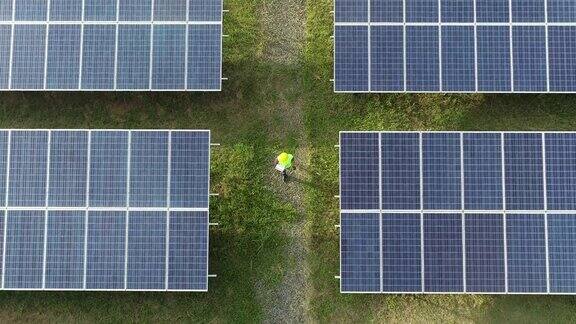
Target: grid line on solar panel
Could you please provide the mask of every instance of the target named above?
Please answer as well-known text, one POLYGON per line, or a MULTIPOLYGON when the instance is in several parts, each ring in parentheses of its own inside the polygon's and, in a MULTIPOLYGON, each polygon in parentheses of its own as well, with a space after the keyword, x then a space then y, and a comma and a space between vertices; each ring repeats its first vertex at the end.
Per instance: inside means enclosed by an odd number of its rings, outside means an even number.
POLYGON ((405 21, 401 8, 403 1, 389 1, 383 4, 378 0, 374 0, 365 8, 366 1, 336 0, 335 9, 334 33, 335 39, 334 92, 497 92, 556 93, 576 91, 575 69, 576 53, 571 29, 576 29, 576 8, 562 0, 465 0, 405 0, 405 21), (403 63, 397 53, 388 53, 399 36, 389 31, 382 33, 382 27, 397 27, 409 35, 401 49, 407 52, 407 63, 403 63), (464 78, 460 83, 453 81, 453 88, 440 77, 452 71, 444 67, 445 63, 453 65, 464 58, 469 64, 462 64, 463 71, 454 71, 456 77, 464 78), (348 37, 353 28, 366 28, 369 36, 376 30, 377 37, 370 36, 369 42, 359 42, 357 37, 348 37), (437 28, 438 43, 433 41, 433 34, 420 38, 410 37, 416 28, 427 29, 437 28), (477 33, 477 46, 474 45, 474 37, 465 37, 465 33, 444 33, 449 28, 468 28, 477 33), (436 64, 431 44, 441 46, 437 49, 442 55, 436 64), (365 68, 359 60, 365 53, 369 53, 369 66, 365 68), (350 15, 350 3, 354 3, 355 15, 350 15), (421 57, 417 55, 419 49, 429 54, 421 57), (446 49, 454 58, 443 55, 446 49), (432 70, 437 66, 441 67, 437 73, 432 70), (545 2, 550 18, 546 17, 545 2), (476 63, 470 60, 475 57, 479 58, 476 63), (551 33, 543 32, 550 27, 551 33), (448 46, 451 37, 454 43, 448 46), (370 80, 367 86, 363 79, 370 80), (399 87, 404 82, 408 87, 399 87), (522 29, 529 30, 522 35, 522 29), (378 62, 376 68, 371 62, 378 62), (356 59, 356 68, 349 68, 354 65, 356 59), (422 82, 416 87, 415 82, 422 82))
MULTIPOLYGON (((415 132, 342 132, 340 136, 356 139, 380 137, 381 207, 368 209, 341 207, 341 245, 341 292, 422 293, 471 293, 518 294, 533 293, 572 294, 576 292, 576 276, 570 275, 576 259, 570 245, 576 235, 573 225, 575 214, 570 193, 576 190, 572 175, 576 173, 576 158, 572 158, 574 132, 420 132, 420 136, 415 132), (417 169, 419 165, 413 156, 426 150, 427 140, 432 134, 438 138, 461 137, 462 187, 461 198, 465 205, 461 207, 434 210, 424 206, 418 208, 419 196, 415 195, 407 200, 412 206, 399 205, 387 210, 384 203, 387 197, 393 202, 403 202, 402 197, 387 193, 386 181, 411 182, 412 175, 399 171, 386 172, 388 165, 397 165, 389 157, 397 156, 407 168, 417 169), (371 232, 375 241, 380 241, 380 271, 367 276, 368 255, 375 252, 371 245, 351 238, 369 238, 371 232), (416 154, 404 156, 402 152, 410 152, 414 145, 417 150, 416 154), (418 272, 419 253, 425 271, 418 272), (414 135, 424 138, 421 143, 415 144, 414 135), (366 215, 373 215, 370 222, 364 222, 366 215), (525 183, 526 193, 522 192, 520 182, 525 183), (423 217, 424 225, 421 230, 419 217, 423 217), (354 225, 363 224, 360 230, 354 230, 354 225), (377 286, 377 278, 381 279, 380 292, 377 286), (355 259, 351 255, 361 255, 365 258, 355 259), (422 243, 418 240, 420 235, 425 239, 422 243), (419 273, 424 279, 419 284, 419 273), (417 163, 413 168, 411 160, 417 163)), ((360 142, 341 141, 340 150, 351 151, 355 149, 345 146, 366 145, 360 142)), ((350 193, 341 190, 340 200, 350 199, 350 193)), ((355 173, 353 163, 344 168, 349 173, 355 173)), ((356 166, 365 170, 367 165, 364 161, 356 166)), ((341 179, 342 186, 347 180, 341 179)))
MULTIPOLYGON (((9 215, 4 223, 0 222, 0 227, 7 228, 1 233, 8 233, 1 248, 7 252, 2 254, 3 289, 87 290, 136 290, 207 291, 208 230, 208 206, 194 207, 170 207, 166 205, 169 174, 167 155, 172 156, 171 151, 183 149, 201 155, 199 160, 189 155, 183 155, 193 164, 181 163, 187 173, 191 164, 196 172, 209 172, 209 135, 207 131, 137 131, 115 130, 100 131, 80 130, 15 130, 0 132, 0 170, 10 179, 10 171, 7 165, 26 165, 16 161, 18 154, 13 153, 14 159, 10 159, 10 151, 21 152, 33 163, 27 169, 30 174, 42 173, 45 179, 43 198, 37 197, 38 206, 10 205, 4 209, 9 215), (127 198, 119 207, 88 207, 85 202, 89 195, 90 153, 102 151, 98 146, 108 135, 135 138, 134 146, 128 140, 127 177, 131 178, 129 172, 140 168, 131 165, 130 153, 134 151, 141 164, 153 165, 157 156, 164 157, 159 175, 160 190, 144 196, 155 202, 159 196, 162 203, 156 207, 129 207, 127 198), (179 232, 183 225, 185 237, 174 236, 172 250, 167 249, 170 239, 167 230, 161 231, 162 224, 167 224, 170 209, 180 219, 172 229, 179 232), (177 256, 171 266, 177 278, 167 277, 169 252, 177 256), (173 132, 180 140, 180 146, 170 147, 167 139, 173 132), (186 137, 188 133, 206 135, 199 142, 193 137, 186 137), (36 258, 29 262, 23 258, 33 252, 36 258), (30 147, 42 142, 45 150, 30 147), (39 155, 44 162, 37 165, 35 155, 39 155), (186 146, 188 140, 192 140, 192 146, 186 146)), ((194 201, 204 201, 193 196, 199 194, 208 196, 208 191, 185 191, 185 197, 194 201)), ((196 186, 202 181, 210 181, 208 176, 196 178, 191 187, 181 181, 180 188, 187 190, 196 186)), ((25 187, 28 179, 17 176, 18 181, 22 180, 25 187)), ((130 194, 130 182, 126 182, 125 188, 130 194)), ((43 190, 37 185, 38 194, 43 190)))

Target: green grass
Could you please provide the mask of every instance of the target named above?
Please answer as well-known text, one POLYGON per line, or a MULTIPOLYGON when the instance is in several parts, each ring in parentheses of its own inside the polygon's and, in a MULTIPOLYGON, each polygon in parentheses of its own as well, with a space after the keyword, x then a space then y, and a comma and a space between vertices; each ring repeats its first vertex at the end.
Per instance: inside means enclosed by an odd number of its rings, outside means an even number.
POLYGON ((573 96, 556 95, 337 95, 332 92, 332 53, 330 36, 332 32, 331 0, 307 1, 306 45, 299 63, 292 65, 274 64, 263 58, 265 36, 260 25, 260 7, 265 0, 226 0, 225 33, 231 36, 224 41, 224 75, 229 78, 221 93, 205 94, 181 93, 0 93, 0 128, 164 128, 211 129, 213 141, 222 143, 221 147, 212 150, 212 190, 221 194, 211 201, 211 220, 221 224, 211 231, 210 272, 219 276, 211 280, 209 293, 25 292, 0 292, 0 321, 45 321, 56 322, 89 321, 124 322, 128 321, 245 322, 259 322, 263 316, 262 300, 258 298, 258 289, 272 289, 280 284, 285 272, 292 267, 283 255, 289 240, 281 228, 300 219, 293 207, 277 197, 271 190, 266 176, 271 160, 280 148, 292 150, 307 144, 312 157, 309 166, 310 183, 305 188, 307 229, 310 234, 308 261, 311 269, 310 316, 321 322, 360 322, 375 321, 414 322, 500 322, 572 322, 576 320, 576 298, 556 296, 455 296, 341 295, 334 275, 339 273, 338 244, 338 202, 333 196, 338 192, 338 151, 334 148, 340 130, 567 130, 576 128, 573 96), (278 105, 304 105, 304 126, 286 127, 289 117, 278 105), (306 138, 306 143, 299 142, 302 132, 306 138))

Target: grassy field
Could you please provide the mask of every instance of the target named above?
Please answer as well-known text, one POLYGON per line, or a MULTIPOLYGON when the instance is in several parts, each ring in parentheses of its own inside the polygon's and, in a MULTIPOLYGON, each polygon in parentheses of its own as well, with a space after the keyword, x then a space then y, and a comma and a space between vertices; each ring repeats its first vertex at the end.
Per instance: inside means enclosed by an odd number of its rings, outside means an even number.
POLYGON ((275 61, 269 57, 270 34, 263 25, 262 7, 274 0, 226 0, 225 33, 231 36, 224 41, 224 75, 229 78, 220 94, 175 93, 0 93, 0 128, 211 128, 213 140, 223 145, 213 150, 212 169, 212 190, 221 194, 211 202, 211 218, 221 225, 211 232, 210 271, 219 275, 210 281, 210 291, 205 294, 166 293, 86 293, 0 292, 0 321, 45 322, 99 321, 114 322, 138 321, 235 322, 276 321, 268 309, 283 305, 282 293, 269 295, 269 291, 280 291, 292 269, 299 269, 287 254, 294 242, 284 229, 304 221, 305 229, 302 241, 308 253, 304 261, 309 271, 304 299, 295 301, 305 305, 309 319, 322 322, 365 322, 369 321, 418 322, 490 322, 501 321, 526 322, 575 322, 576 298, 545 296, 460 296, 340 295, 338 289, 338 235, 334 226, 338 221, 338 203, 333 197, 338 191, 338 152, 334 147, 340 130, 563 130, 576 128, 576 101, 569 95, 336 95, 332 93, 331 0, 301 1, 306 13, 306 36, 296 60, 275 61), (280 149, 306 151, 307 159, 301 162, 307 179, 293 188, 303 197, 290 201, 270 176, 270 161, 280 149))

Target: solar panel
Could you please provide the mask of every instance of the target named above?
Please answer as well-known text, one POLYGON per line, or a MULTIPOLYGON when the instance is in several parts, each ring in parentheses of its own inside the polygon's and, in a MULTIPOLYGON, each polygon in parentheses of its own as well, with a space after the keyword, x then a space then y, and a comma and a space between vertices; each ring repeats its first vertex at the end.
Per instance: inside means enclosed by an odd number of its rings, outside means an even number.
POLYGON ((342 277, 341 284, 341 289, 345 291, 354 292, 378 292, 380 289, 381 282, 380 275, 381 271, 380 264, 380 237, 379 225, 380 219, 379 214, 353 214, 341 213, 341 225, 348 230, 342 232, 341 239, 341 273, 342 277))
POLYGON ((397 291, 416 292, 421 291, 422 287, 421 223, 421 214, 387 214, 382 214, 382 224, 381 228, 382 234, 382 289, 386 291, 397 291))
POLYGON ((84 271, 84 256, 85 220, 86 212, 77 210, 75 211, 59 211, 55 210, 48 212, 47 223, 47 228, 45 278, 45 287, 49 289, 82 289, 83 285, 84 271))
POLYGON ((2 289, 47 290, 109 290, 208 291, 208 227, 210 140, 210 131, 164 130, 145 131, 113 130, 0 130, 0 192, 2 209, 0 215, 0 252, 2 289))
POLYGON ((415 293, 576 294, 576 198, 576 132, 340 132, 340 205, 341 293, 415 293))
POLYGON ((497 92, 550 93, 576 92, 576 9, 572 1, 563 0, 335 0, 334 39, 334 92, 497 92))
POLYGON ((47 90, 74 91, 220 91, 222 78, 222 0, 49 0, 0 0, 0 91, 47 90))

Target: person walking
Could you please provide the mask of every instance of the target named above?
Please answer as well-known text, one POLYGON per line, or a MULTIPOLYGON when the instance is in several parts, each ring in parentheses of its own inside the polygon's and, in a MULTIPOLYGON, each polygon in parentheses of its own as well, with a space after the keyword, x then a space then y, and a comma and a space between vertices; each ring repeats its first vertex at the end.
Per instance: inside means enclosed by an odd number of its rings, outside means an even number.
POLYGON ((283 152, 276 158, 275 162, 276 166, 275 169, 281 172, 283 179, 284 183, 288 181, 288 175, 287 170, 288 170, 293 167, 294 157, 292 154, 289 154, 285 152, 283 152))

